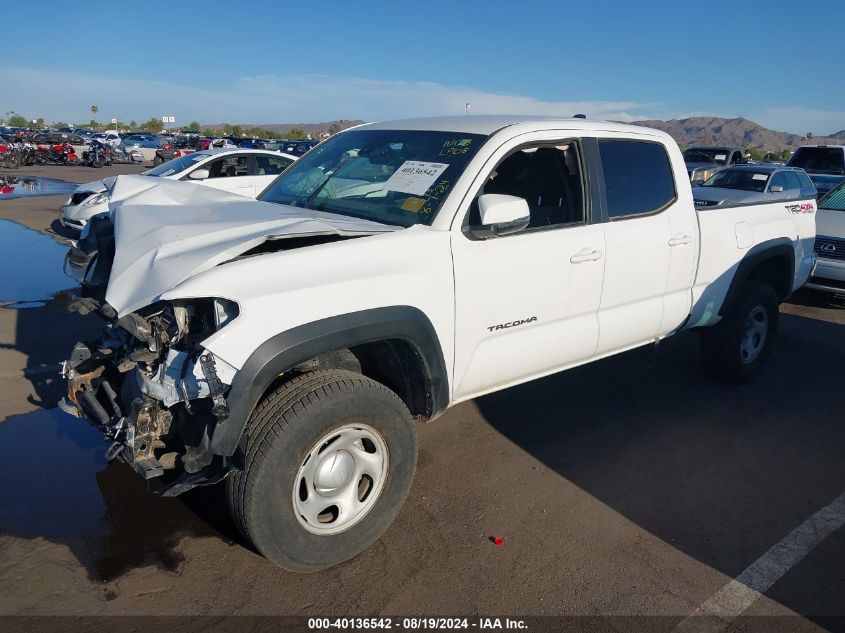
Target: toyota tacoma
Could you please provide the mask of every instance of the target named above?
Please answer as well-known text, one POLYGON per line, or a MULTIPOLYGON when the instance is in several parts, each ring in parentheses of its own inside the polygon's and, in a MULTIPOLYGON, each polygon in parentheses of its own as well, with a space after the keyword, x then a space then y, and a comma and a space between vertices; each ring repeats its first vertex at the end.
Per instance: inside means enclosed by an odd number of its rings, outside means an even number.
POLYGON ((63 407, 95 424, 109 440, 108 457, 126 462, 146 479, 161 477, 160 494, 169 495, 223 481, 234 521, 260 553, 287 569, 309 571, 335 564, 362 552, 388 528, 410 489, 417 457, 416 424, 434 419, 456 403, 653 342, 687 329, 699 331, 704 365, 716 378, 737 383, 752 380, 770 353, 778 322, 778 304, 806 282, 814 263, 815 198, 696 209, 683 156, 667 134, 640 127, 578 119, 459 117, 369 124, 345 131, 316 146, 277 178, 256 201, 183 183, 133 176, 117 178, 107 213, 90 221, 70 258, 85 278, 74 310, 96 313, 107 321, 100 339, 76 343, 62 370, 69 390, 63 407))

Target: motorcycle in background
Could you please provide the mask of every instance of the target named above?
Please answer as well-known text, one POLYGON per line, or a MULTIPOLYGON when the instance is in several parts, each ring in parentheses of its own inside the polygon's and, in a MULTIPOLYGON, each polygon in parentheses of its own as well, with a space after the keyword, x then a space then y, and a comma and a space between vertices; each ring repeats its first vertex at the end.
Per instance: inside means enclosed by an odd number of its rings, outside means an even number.
POLYGON ((48 148, 40 146, 37 149, 42 153, 44 161, 56 164, 69 165, 77 165, 78 159, 74 147, 68 142, 55 144, 48 148))
POLYGON ((96 140, 92 140, 87 151, 83 152, 83 162, 88 166, 98 168, 112 164, 112 152, 110 147, 96 140))
POLYGON ((129 164, 142 163, 144 159, 142 153, 136 149, 128 150, 122 146, 119 145, 112 149, 112 162, 115 164, 129 164))

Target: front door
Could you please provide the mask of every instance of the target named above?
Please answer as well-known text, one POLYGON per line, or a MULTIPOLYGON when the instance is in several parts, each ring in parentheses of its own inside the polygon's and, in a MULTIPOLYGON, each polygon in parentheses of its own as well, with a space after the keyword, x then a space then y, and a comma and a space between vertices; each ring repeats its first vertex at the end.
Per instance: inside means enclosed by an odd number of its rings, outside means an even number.
POLYGON ((534 141, 520 145, 516 140, 500 149, 490 163, 497 165, 487 175, 462 219, 460 230, 453 230, 452 241, 456 304, 454 399, 461 400, 547 374, 593 357, 599 334, 597 317, 604 273, 604 236, 602 224, 590 224, 582 154, 578 140, 534 141), (485 192, 518 196, 527 200, 531 214, 529 227, 512 235, 492 236, 480 224, 476 199, 485 192))

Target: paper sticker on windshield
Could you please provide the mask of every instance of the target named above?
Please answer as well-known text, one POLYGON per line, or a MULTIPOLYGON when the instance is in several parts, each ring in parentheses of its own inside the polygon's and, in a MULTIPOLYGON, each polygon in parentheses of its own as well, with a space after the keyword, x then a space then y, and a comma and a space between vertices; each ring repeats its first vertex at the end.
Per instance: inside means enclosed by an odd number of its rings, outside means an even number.
POLYGON ((421 196, 425 193, 438 177, 448 168, 449 164, 419 161, 405 161, 383 185, 386 190, 401 192, 421 196))
POLYGON ((415 213, 419 212, 423 205, 426 199, 415 197, 410 197, 405 199, 401 206, 403 210, 415 213))
POLYGON ((755 180, 762 180, 764 181, 768 179, 768 175, 764 174, 753 174, 752 179, 755 180))
POLYGON ((718 154, 715 156, 715 160, 725 160, 727 157, 727 155, 725 154, 718 154))

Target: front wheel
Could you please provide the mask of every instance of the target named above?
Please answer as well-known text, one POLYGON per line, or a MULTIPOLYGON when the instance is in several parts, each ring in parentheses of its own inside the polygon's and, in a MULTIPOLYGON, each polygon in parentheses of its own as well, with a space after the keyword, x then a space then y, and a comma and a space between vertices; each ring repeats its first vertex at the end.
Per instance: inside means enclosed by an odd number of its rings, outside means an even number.
POLYGON ((243 470, 227 480, 229 509, 242 532, 267 559, 291 571, 314 571, 348 560, 374 543, 393 521, 410 489, 416 466, 417 447, 414 423, 407 407, 397 395, 383 385, 354 372, 340 370, 310 372, 294 378, 267 396, 256 408, 249 421, 243 470))
POLYGON ((721 381, 737 384, 749 382, 755 377, 768 358, 777 330, 779 313, 777 295, 769 284, 756 280, 748 280, 741 288, 737 299, 728 312, 718 324, 703 331, 701 339, 701 355, 705 368, 709 374, 721 381))

